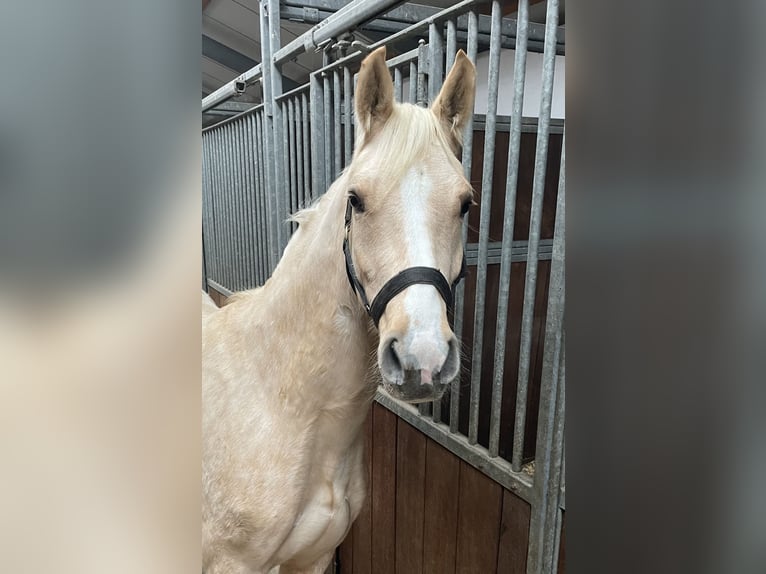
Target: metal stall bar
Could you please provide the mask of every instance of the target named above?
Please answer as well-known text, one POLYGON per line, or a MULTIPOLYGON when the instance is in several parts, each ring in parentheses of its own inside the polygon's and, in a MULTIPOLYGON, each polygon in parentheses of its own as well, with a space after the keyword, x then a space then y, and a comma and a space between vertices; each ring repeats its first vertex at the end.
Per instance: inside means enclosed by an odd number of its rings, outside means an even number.
POLYGON ((402 89, 403 85, 401 67, 394 67, 394 97, 397 102, 402 102, 402 89))
POLYGON ((409 67, 409 91, 408 98, 407 102, 415 104, 417 99, 417 66, 415 62, 410 62, 409 67))
POLYGON ((250 281, 250 228, 248 224, 249 214, 247 209, 249 198, 248 171, 246 149, 246 140, 243 120, 239 119, 236 123, 236 132, 238 152, 239 185, 238 192, 237 227, 242 243, 241 259, 239 263, 240 273, 240 279, 238 290, 246 289, 250 281))
MULTIPOLYGON (((528 0, 520 0, 518 4, 518 27, 517 31, 514 67, 514 80, 509 148, 505 194, 505 203, 500 270, 496 334, 495 339, 493 381, 491 404, 489 452, 491 456, 498 456, 499 448, 501 411, 504 383, 504 368, 507 332, 508 305, 512 267, 512 248, 516 210, 516 198, 521 138, 521 128, 526 69, 528 10, 528 0)), ((536 261, 539 254, 534 253, 536 261)))
POLYGON ((351 72, 348 66, 343 66, 343 74, 344 114, 344 167, 350 164, 353 152, 353 132, 354 128, 352 122, 353 96, 351 72))
POLYGON ((416 105, 423 107, 427 105, 426 69, 428 61, 428 48, 425 44, 424 40, 420 38, 418 45, 418 50, 416 84, 416 105))
POLYGON ((548 0, 546 20, 546 45, 543 58, 542 85, 533 181, 532 201, 529 226, 528 255, 526 266, 524 298, 521 326, 521 337, 516 402, 512 464, 514 469, 521 469, 523 451, 530 359, 538 261, 537 255, 545 181, 555 63, 556 30, 558 18, 558 0, 548 0))
POLYGON ((262 74, 262 68, 260 63, 233 80, 225 84, 210 94, 202 100, 202 113, 237 95, 244 93, 247 87, 256 83, 262 74))
POLYGON ((253 229, 252 227, 254 254, 254 270, 253 283, 250 287, 256 287, 260 285, 262 276, 261 261, 260 219, 261 213, 260 195, 258 171, 258 158, 257 160, 258 149, 260 145, 257 137, 256 114, 249 114, 246 119, 248 126, 249 137, 251 142, 250 157, 252 180, 253 214, 253 229))
MULTIPOLYGON (((291 215, 293 215, 300 209, 300 205, 298 195, 297 172, 297 154, 295 124, 295 111, 294 100, 292 97, 286 102, 287 108, 287 114, 289 158, 289 175, 291 203, 291 215)), ((293 222, 291 223, 293 234, 297 228, 297 223, 293 222)))
POLYGON ((323 194, 334 180, 333 171, 333 158, 337 155, 333 147, 333 133, 331 125, 333 108, 332 104, 333 96, 330 86, 330 79, 327 72, 321 72, 323 83, 323 101, 324 105, 323 116, 323 127, 325 154, 331 154, 331 156, 326 158, 326 162, 324 166, 325 172, 325 188, 321 190, 323 194))
POLYGON ((232 259, 233 255, 230 236, 231 232, 230 217, 230 203, 227 190, 231 188, 231 165, 228 133, 228 123, 222 127, 220 134, 222 149, 223 162, 221 166, 222 176, 222 183, 220 191, 221 203, 221 214, 223 226, 223 242, 222 244, 224 256, 224 272, 220 278, 222 286, 230 289, 232 283, 231 279, 232 259))
MULTIPOLYGON (((444 71, 444 36, 443 32, 444 26, 443 22, 435 23, 430 24, 429 29, 428 56, 428 84, 429 104, 433 102, 437 97, 443 83, 444 71)), ((442 400, 440 399, 432 402, 432 415, 434 422, 441 422, 441 411, 442 400)))
POLYGON ((218 131, 214 132, 209 132, 205 135, 209 138, 210 146, 213 184, 211 191, 211 204, 215 219, 214 234, 215 239, 214 243, 215 257, 215 273, 213 276, 216 282, 221 282, 223 277, 224 270, 223 249, 223 223, 221 215, 222 211, 220 196, 221 177, 220 173, 221 167, 221 148, 219 144, 218 131))
POLYGON ((246 265, 245 263, 246 277, 242 289, 248 289, 253 287, 255 283, 254 258, 254 223, 253 219, 254 213, 254 203, 253 201, 254 191, 252 172, 253 167, 252 156, 252 135, 249 129, 248 116, 244 116, 240 121, 244 149, 243 158, 245 166, 245 185, 243 186, 244 196, 244 218, 243 225, 246 238, 246 265))
POLYGON ((340 147, 342 141, 341 124, 341 92, 340 71, 336 68, 333 72, 333 111, 334 133, 334 141, 336 148, 334 151, 334 169, 333 180, 337 178, 343 167, 343 158, 340 147))
POLYGON ((203 230, 204 235, 203 248, 205 263, 205 282, 203 289, 207 292, 207 280, 210 276, 215 277, 217 261, 215 254, 215 216, 212 203, 213 169, 211 157, 211 148, 209 136, 203 136, 202 143, 203 179, 203 222, 205 226, 203 230))
POLYGON ((318 198, 327 188, 325 169, 326 160, 324 135, 323 130, 324 94, 320 72, 316 72, 310 75, 310 102, 311 108, 310 112, 311 132, 311 164, 312 180, 311 195, 312 199, 318 198))
POLYGON ((231 208, 232 238, 235 249, 235 258, 233 270, 234 279, 231 288, 235 292, 241 290, 243 281, 244 245, 244 239, 241 222, 242 192, 242 164, 241 141, 238 122, 231 122, 229 129, 229 133, 232 150, 232 172, 233 185, 228 192, 232 202, 231 208))
POLYGON ((479 240, 479 259, 477 268, 475 312, 474 319, 469 418, 469 442, 474 445, 478 440, 479 409, 484 319, 487 269, 487 257, 492 191, 495 144, 495 128, 498 94, 500 55, 500 40, 501 8, 499 0, 492 0, 492 29, 490 47, 488 79, 488 107, 486 123, 482 177, 479 240))
MULTIPOLYGON (((289 215, 293 211, 294 207, 292 200, 289 172, 286 165, 289 160, 289 146, 287 101, 282 101, 275 106, 280 108, 281 124, 281 139, 283 164, 285 167, 285 171, 276 171, 277 179, 282 181, 282 190, 280 190, 283 199, 284 211, 280 217, 286 220, 289 215)), ((293 229, 293 223, 287 222, 288 241, 293 229)))
POLYGON ((446 54, 446 60, 445 69, 448 73, 450 71, 453 65, 455 60, 457 49, 456 22, 453 20, 447 20, 446 54))
MULTIPOLYGON (((470 114, 463 136, 462 162, 466 179, 470 181, 472 168, 472 155, 474 120, 474 114, 470 114)), ((465 281, 461 281, 458 285, 455 294, 454 321, 454 332, 458 340, 462 340, 463 323, 464 319, 465 289, 465 281)), ((450 433, 458 433, 461 375, 452 382, 450 393, 450 433)), ((475 64, 477 59, 478 47, 477 37, 478 33, 478 17, 474 11, 468 13, 468 35, 467 54, 470 60, 475 64)), ((468 216, 465 216, 462 231, 462 241, 465 250, 467 248, 468 216)))
POLYGON ((552 558, 555 553, 555 528, 560 492, 564 413, 563 388, 563 334, 565 263, 564 243, 565 225, 565 152, 562 146, 561 165, 555 219, 553 253, 551 265, 543 356, 543 367, 537 435, 537 447, 534 483, 535 499, 530 520, 528 563, 527 573, 552 572, 552 558))
POLYGON ((265 183, 265 174, 263 136, 263 109, 255 115, 257 150, 258 182, 259 204, 259 224, 260 232, 259 239, 260 253, 261 273, 259 285, 263 285, 271 272, 268 244, 270 234, 268 224, 268 212, 269 214, 267 194, 265 183))
POLYGON ((310 204, 311 195, 310 188, 311 184, 310 145, 309 112, 309 105, 308 98, 305 92, 301 94, 301 111, 302 117, 303 141, 304 145, 303 154, 303 175, 304 179, 303 188, 303 201, 304 205, 310 204))
POLYGON ((300 209, 305 207, 305 189, 303 184, 304 180, 303 176, 304 154, 305 153, 303 139, 302 110, 302 101, 300 95, 296 95, 294 99, 295 113, 296 154, 296 190, 300 209))

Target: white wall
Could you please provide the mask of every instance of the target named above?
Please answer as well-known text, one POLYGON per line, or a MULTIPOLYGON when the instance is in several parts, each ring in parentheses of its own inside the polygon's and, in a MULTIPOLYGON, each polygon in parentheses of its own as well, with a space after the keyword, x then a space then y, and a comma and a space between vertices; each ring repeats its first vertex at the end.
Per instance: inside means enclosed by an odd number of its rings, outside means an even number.
MULTIPOLYGON (((539 112, 542 77, 543 54, 527 52, 527 56, 523 116, 532 117, 539 117, 539 112)), ((512 104, 515 50, 505 49, 501 51, 500 66, 500 77, 497 114, 511 116, 512 104)), ((563 119, 565 115, 564 95, 565 91, 565 56, 556 56, 555 63, 553 99, 551 117, 563 119)), ((489 52, 480 53, 477 59, 477 85, 475 109, 475 113, 482 114, 487 113, 487 95, 489 52)))

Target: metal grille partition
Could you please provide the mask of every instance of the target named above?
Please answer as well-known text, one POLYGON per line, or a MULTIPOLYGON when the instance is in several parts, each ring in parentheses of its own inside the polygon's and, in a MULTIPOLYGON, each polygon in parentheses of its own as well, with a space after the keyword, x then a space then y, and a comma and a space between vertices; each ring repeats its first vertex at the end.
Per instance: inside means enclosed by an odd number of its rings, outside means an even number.
POLYGON ((429 15, 363 50, 350 51, 331 39, 391 9, 398 2, 355 0, 285 47, 280 42, 278 0, 260 0, 263 62, 202 101, 207 110, 256 82, 262 82, 265 103, 203 130, 203 239, 205 283, 225 295, 265 284, 296 226, 287 217, 319 197, 350 161, 354 137, 352 104, 355 75, 366 52, 382 45, 391 46, 389 63, 397 100, 425 105, 435 97, 460 47, 475 63, 480 53, 488 53, 486 114, 475 115, 465 133, 462 157, 465 173, 477 191, 480 208, 464 227, 470 278, 458 290, 453 321, 456 335, 470 343, 465 349, 467 369, 441 401, 415 409, 379 391, 376 400, 529 503, 532 507, 527 569, 530 574, 555 571, 564 504, 563 455, 564 389, 564 348, 563 344, 565 179, 563 121, 551 119, 556 55, 564 53, 563 30, 558 25, 558 0, 548 0, 545 25, 529 23, 528 0, 519 0, 517 19, 502 18, 502 3, 467 0, 429 15), (311 73, 309 83, 282 94, 281 64, 318 43, 325 48, 324 67, 311 73), (538 118, 523 118, 528 55, 532 52, 542 53, 538 118), (501 88, 501 49, 514 49, 514 77, 501 88), (529 159, 529 190, 522 194, 521 163, 529 159), (511 102, 511 116, 498 115, 498 99, 511 102), (489 3, 490 15, 479 13, 489 3), (339 57, 330 61, 333 46, 339 57))

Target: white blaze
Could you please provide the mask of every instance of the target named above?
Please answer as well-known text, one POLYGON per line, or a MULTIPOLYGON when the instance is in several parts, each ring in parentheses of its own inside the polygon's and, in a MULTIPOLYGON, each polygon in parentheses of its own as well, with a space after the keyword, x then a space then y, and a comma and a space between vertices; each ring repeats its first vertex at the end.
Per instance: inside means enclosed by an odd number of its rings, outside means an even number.
MULTIPOLYGON (((448 351, 448 345, 441 332, 442 310, 443 302, 435 286, 424 284, 415 284, 405 290, 404 307, 409 319, 409 328, 405 336, 399 353, 417 360, 419 368, 429 372, 422 375, 428 379, 422 382, 430 382, 430 371, 434 371, 442 366, 448 351)), ((413 167, 406 175, 400 191, 402 204, 405 208, 404 219, 404 233, 407 250, 407 267, 425 266, 438 269, 429 232, 429 201, 432 190, 431 180, 421 171, 413 167)))

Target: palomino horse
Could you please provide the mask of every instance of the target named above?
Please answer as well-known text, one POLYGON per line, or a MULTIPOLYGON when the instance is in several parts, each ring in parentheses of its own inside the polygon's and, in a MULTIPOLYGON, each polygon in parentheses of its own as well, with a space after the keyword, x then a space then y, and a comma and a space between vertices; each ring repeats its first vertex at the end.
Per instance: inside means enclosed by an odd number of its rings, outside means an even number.
POLYGON ((315 205, 293 216, 299 225, 273 275, 263 287, 236 295, 219 311, 208 302, 203 310, 203 564, 206 574, 263 573, 280 566, 279 573, 322 573, 362 507, 365 492, 361 428, 380 378, 392 396, 411 402, 437 399, 459 370, 458 343, 448 324, 447 311, 454 285, 465 267, 460 227, 473 195, 456 156, 463 127, 473 110, 476 69, 461 50, 431 109, 394 102, 393 87, 383 47, 366 57, 358 77, 355 100, 357 142, 351 164, 315 205))

